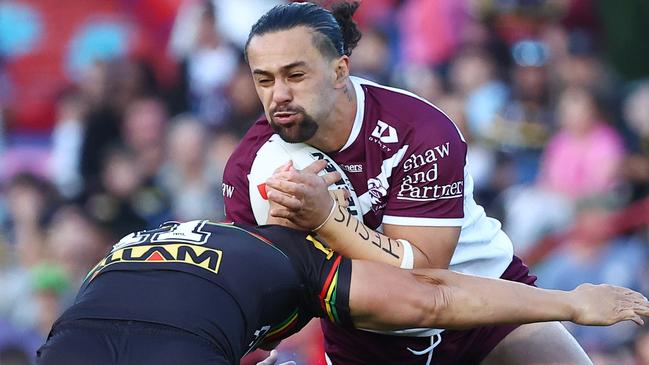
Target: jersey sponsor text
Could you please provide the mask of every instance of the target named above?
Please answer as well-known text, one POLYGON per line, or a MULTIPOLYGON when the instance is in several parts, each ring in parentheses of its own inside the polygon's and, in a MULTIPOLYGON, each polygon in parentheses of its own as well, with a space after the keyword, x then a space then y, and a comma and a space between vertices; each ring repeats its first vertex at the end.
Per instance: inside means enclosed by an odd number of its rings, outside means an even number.
POLYGON ((438 161, 450 155, 450 143, 447 142, 426 150, 422 153, 413 153, 406 160, 403 165, 404 172, 409 173, 402 179, 396 199, 418 201, 432 201, 442 199, 463 198, 463 180, 457 181, 447 184, 433 184, 438 180, 439 174, 438 161), (410 171, 417 168, 416 172, 410 171))
POLYGON ((234 193, 235 187, 225 183, 222 183, 222 193, 224 198, 231 198, 233 193, 234 193))
POLYGON ((432 201, 442 199, 463 198, 463 189, 464 181, 457 181, 450 184, 427 186, 415 186, 415 182, 409 184, 407 180, 412 176, 408 176, 401 184, 397 197, 396 199, 418 201, 432 201))
POLYGON ((450 143, 446 142, 445 144, 439 145, 425 151, 424 153, 420 154, 413 153, 404 163, 404 172, 407 172, 414 168, 418 168, 427 164, 435 162, 439 159, 443 158, 449 155, 450 147, 450 143))
POLYGON ((351 173, 362 173, 363 171, 363 165, 361 164, 340 164, 339 166, 344 170, 351 173))
POLYGON ((126 263, 130 262, 145 263, 183 263, 197 266, 217 274, 221 263, 222 251, 204 247, 186 244, 168 244, 164 245, 148 245, 130 246, 112 251, 109 255, 95 266, 87 276, 95 275, 106 267, 116 263, 126 263))

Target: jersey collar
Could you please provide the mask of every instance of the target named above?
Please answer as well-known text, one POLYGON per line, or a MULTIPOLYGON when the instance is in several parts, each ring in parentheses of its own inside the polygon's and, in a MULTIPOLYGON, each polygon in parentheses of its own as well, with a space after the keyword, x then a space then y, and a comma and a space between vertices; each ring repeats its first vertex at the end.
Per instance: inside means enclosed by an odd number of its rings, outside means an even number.
POLYGON ((357 138, 360 133, 362 127, 364 115, 365 101, 365 93, 361 85, 365 80, 354 76, 350 76, 350 80, 352 83, 356 97, 357 105, 356 114, 353 126, 350 134, 346 143, 338 152, 342 152, 352 144, 357 138))

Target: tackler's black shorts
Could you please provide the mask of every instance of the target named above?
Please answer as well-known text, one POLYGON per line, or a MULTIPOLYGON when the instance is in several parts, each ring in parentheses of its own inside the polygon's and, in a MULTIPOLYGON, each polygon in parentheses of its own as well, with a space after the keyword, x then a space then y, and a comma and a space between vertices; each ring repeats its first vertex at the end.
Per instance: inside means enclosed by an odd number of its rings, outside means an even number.
POLYGON ((231 365, 216 345, 207 339, 186 331, 174 327, 146 322, 136 321, 93 319, 78 319, 56 325, 45 344, 37 351, 37 365, 144 365, 148 364, 165 365, 191 364, 196 365, 231 365))

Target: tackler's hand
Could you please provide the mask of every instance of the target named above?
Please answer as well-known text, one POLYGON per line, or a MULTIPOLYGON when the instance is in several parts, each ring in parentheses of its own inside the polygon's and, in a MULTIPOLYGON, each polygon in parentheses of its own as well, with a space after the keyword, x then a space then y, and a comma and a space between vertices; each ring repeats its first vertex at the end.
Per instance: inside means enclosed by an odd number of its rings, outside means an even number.
POLYGON ((578 324, 587 325, 611 325, 621 321, 629 320, 641 325, 645 323, 641 317, 649 317, 649 301, 641 294, 629 289, 610 285, 601 285, 583 284, 571 291, 573 310, 573 322, 578 324))
POLYGON ((339 173, 335 172, 318 175, 326 166, 326 160, 317 160, 302 170, 297 170, 291 166, 287 171, 277 172, 266 181, 266 186, 272 188, 268 192, 268 201, 279 205, 271 205, 270 216, 287 219, 302 229, 312 230, 321 225, 331 214, 333 207, 334 201, 327 187, 342 178, 339 173))
POLYGON ((262 361, 257 363, 256 365, 296 365, 295 361, 290 361, 279 364, 277 364, 277 362, 278 354, 276 350, 272 350, 270 354, 267 358, 262 361))

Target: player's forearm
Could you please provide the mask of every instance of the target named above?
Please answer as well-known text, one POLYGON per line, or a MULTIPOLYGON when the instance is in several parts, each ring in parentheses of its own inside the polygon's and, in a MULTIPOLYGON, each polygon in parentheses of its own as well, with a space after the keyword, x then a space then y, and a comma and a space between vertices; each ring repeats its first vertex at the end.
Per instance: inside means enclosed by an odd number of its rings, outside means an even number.
POLYGON ((437 299, 434 310, 422 325, 426 326, 444 328, 465 328, 493 324, 507 324, 552 321, 572 320, 575 313, 574 304, 570 292, 542 289, 520 283, 498 279, 491 279, 461 274, 446 270, 424 269, 418 269, 411 272, 420 280, 437 286, 443 290, 435 291, 435 295, 442 296, 441 300, 437 299))
MULTIPOLYGON (((336 205, 333 215, 326 222, 317 232, 318 236, 332 249, 347 257, 355 259, 361 259, 384 263, 400 268, 405 256, 404 243, 395 238, 392 238, 371 229, 350 214, 344 206, 336 205)), ((416 247, 412 246, 412 259, 415 262, 421 262, 423 254, 416 247)))

